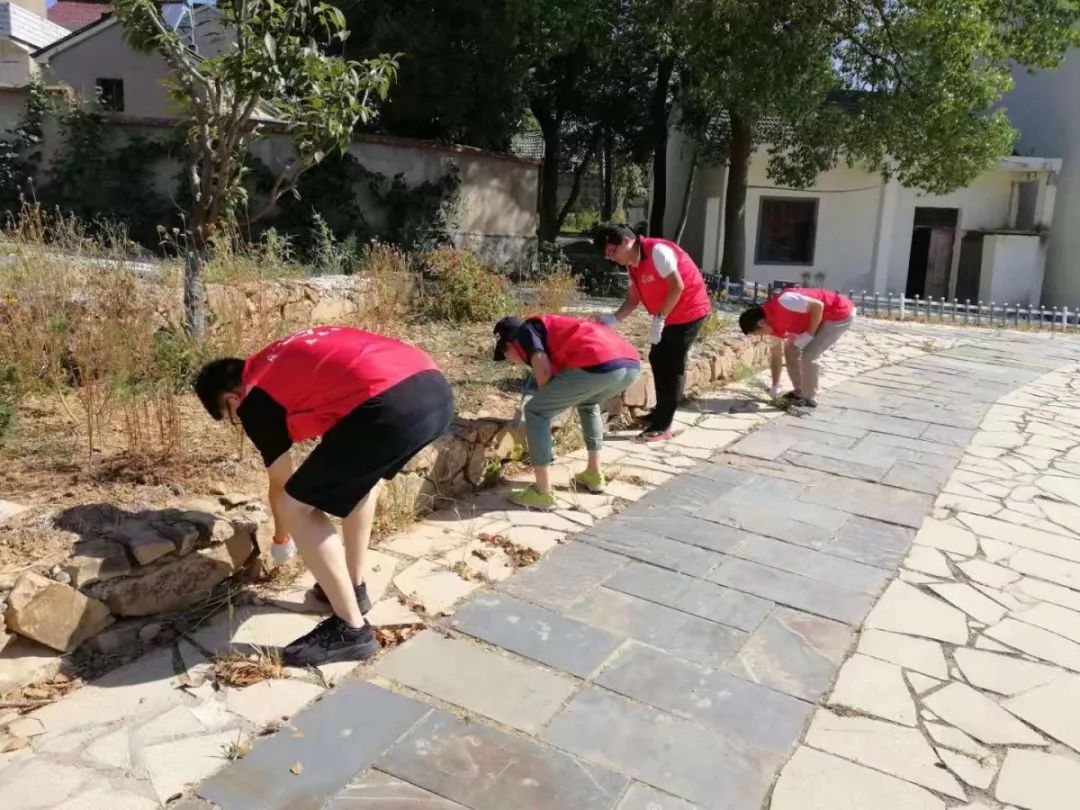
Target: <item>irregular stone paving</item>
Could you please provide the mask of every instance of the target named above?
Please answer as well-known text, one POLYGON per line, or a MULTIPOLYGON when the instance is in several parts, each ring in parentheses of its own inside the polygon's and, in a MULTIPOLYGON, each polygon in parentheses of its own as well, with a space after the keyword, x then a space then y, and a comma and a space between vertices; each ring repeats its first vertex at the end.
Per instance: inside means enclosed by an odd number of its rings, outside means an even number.
MULTIPOLYGON (((771 800, 771 810, 795 810, 870 805, 894 808, 1022 808, 1026 810, 1063 810, 1080 806, 1080 381, 1076 366, 1065 366, 1000 398, 986 411, 917 534, 895 578, 864 621, 856 653, 845 662, 824 707, 816 709, 805 741, 782 771, 771 800)), ((844 387, 841 399, 863 396, 861 382, 844 387)))
MULTIPOLYGON (((220 650, 281 645, 317 622, 302 582, 258 606, 223 615, 191 635, 17 721, 31 745, 0 757, 0 794, 5 808, 293 807, 376 808, 740 808, 779 807, 951 807, 994 798, 1033 810, 1054 790, 1031 774, 1045 771, 1066 785, 1077 763, 1062 754, 1078 726, 1067 707, 1080 643, 1068 646, 1079 595, 1067 552, 1079 463, 1065 437, 1042 429, 1079 431, 1055 375, 1013 394, 1008 393, 1080 357, 1073 341, 871 322, 827 355, 824 404, 811 418, 777 420, 754 386, 736 386, 688 405, 678 416, 686 431, 667 447, 640 447, 617 437, 604 452, 615 479, 604 497, 564 492, 560 511, 541 514, 507 508, 502 491, 490 491, 435 515, 372 551, 373 623, 415 622, 421 604, 432 627, 363 668, 340 664, 241 689, 212 687, 208 656, 220 650), (540 562, 516 574, 505 553, 473 555, 487 532, 546 554, 540 562), (253 740, 254 750, 229 764, 229 750, 253 740), (853 657, 856 629, 873 607, 853 657)), ((559 466, 555 480, 566 480, 584 456, 577 452, 559 466)))

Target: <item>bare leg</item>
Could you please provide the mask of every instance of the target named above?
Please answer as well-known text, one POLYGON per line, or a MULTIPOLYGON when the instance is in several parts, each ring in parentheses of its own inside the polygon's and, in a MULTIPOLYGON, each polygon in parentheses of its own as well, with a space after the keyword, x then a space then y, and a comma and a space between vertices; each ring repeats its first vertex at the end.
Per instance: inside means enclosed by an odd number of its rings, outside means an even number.
POLYGON ((537 491, 546 494, 550 494, 551 490, 549 470, 551 469, 546 465, 544 466, 537 466, 533 467, 536 482, 535 487, 537 491))
POLYGON ((352 584, 359 585, 364 582, 364 562, 371 535, 375 511, 381 484, 377 484, 342 522, 341 531, 348 571, 352 584))
POLYGON ((591 474, 600 474, 600 451, 588 451, 588 461, 586 471, 591 474))
POLYGON ((796 396, 802 396, 802 351, 791 342, 787 340, 784 344, 784 355, 788 373, 792 383, 796 396))
POLYGON ((365 621, 361 613, 352 584, 349 580, 345 551, 332 523, 323 512, 300 502, 285 493, 280 504, 285 514, 286 521, 302 559, 322 587, 335 614, 353 628, 364 627, 365 621))

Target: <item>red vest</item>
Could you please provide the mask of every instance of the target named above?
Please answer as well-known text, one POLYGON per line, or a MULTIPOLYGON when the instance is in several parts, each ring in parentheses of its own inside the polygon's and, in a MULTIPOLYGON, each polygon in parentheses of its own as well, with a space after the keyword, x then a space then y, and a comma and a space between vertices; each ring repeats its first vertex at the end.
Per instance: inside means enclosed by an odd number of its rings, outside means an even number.
MULTIPOLYGON (((809 326, 809 313, 792 312, 781 305, 778 295, 763 303, 762 308, 765 313, 765 319, 777 337, 784 338, 789 335, 806 333, 809 326)), ((855 309, 852 300, 831 290, 810 288, 792 288, 781 291, 785 293, 794 293, 821 301, 824 305, 822 321, 843 321, 850 317, 855 309)))
POLYGON ((641 362, 636 349, 611 328, 593 321, 558 315, 535 315, 528 319, 542 322, 547 332, 548 352, 553 376, 563 369, 576 369, 587 368, 620 359, 628 359, 641 362))
POLYGON ((297 333, 274 343, 247 359, 243 374, 244 393, 257 385, 285 409, 290 437, 296 442, 320 436, 359 405, 419 372, 437 369, 431 358, 421 350, 395 340, 357 329, 334 326, 319 326, 297 333))
POLYGON ((693 322, 710 313, 712 304, 700 271, 690 256, 674 242, 657 238, 638 237, 644 259, 639 264, 628 268, 630 277, 646 310, 653 315, 658 314, 663 306, 668 290, 666 279, 659 274, 652 260, 652 250, 655 245, 665 245, 673 250, 677 259, 677 268, 684 284, 683 292, 676 305, 666 319, 666 324, 677 325, 693 322))

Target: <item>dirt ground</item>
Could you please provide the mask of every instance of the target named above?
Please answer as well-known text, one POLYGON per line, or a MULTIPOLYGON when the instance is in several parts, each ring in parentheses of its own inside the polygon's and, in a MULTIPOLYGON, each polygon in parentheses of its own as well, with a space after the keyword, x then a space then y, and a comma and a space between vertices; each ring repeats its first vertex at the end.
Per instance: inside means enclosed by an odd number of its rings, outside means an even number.
MULTIPOLYGON (((130 512, 175 505, 185 500, 229 493, 258 493, 266 487, 260 457, 238 428, 212 421, 193 395, 179 397, 182 451, 162 456, 135 456, 128 452, 122 420, 116 419, 110 430, 96 437, 91 453, 82 425, 74 423, 54 399, 22 402, 15 429, 0 450, 0 498, 31 507, 28 511, 0 526, 0 583, 29 567, 56 564, 66 559, 77 535, 53 528, 48 516, 57 509, 105 503, 130 512)), ((490 324, 409 323, 387 331, 428 351, 450 380, 455 392, 459 416, 510 417, 520 397, 522 369, 490 360, 493 343, 490 324)), ((639 312, 620 328, 645 356, 648 318, 639 312)), ((724 326, 704 341, 730 336, 730 326, 724 326)))

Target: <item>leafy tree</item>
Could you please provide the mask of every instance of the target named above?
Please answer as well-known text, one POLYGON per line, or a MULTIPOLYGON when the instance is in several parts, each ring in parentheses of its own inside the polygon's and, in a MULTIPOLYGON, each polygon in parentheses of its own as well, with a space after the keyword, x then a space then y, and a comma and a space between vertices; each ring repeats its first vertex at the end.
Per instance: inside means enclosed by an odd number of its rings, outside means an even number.
POLYGON ((519 127, 525 102, 522 91, 528 65, 516 49, 505 0, 456 0, 452 3, 433 3, 423 0, 341 0, 340 5, 352 34, 345 46, 345 54, 353 58, 370 58, 382 52, 402 52, 393 98, 384 105, 377 123, 378 129, 394 135, 439 140, 505 151, 519 127))
POLYGON ((686 0, 679 20, 694 79, 693 91, 686 94, 687 125, 696 139, 726 154, 728 166, 722 272, 740 279, 744 273, 746 176, 751 156, 759 144, 767 145, 769 178, 782 185, 805 187, 822 171, 842 161, 860 164, 926 192, 941 193, 966 185, 1010 151, 1015 134, 1002 110, 990 110, 1010 86, 1013 64, 1053 69, 1069 46, 1079 41, 1080 4, 1055 0, 940 0, 930 3, 911 0, 763 0, 750 5, 729 0, 686 0))
POLYGON ((570 156, 576 157, 578 177, 593 157, 602 136, 593 104, 605 84, 602 77, 615 43, 613 34, 618 4, 609 0, 508 0, 511 25, 517 49, 529 67, 524 92, 530 110, 543 134, 545 151, 541 175, 539 240, 543 243, 555 240, 562 222, 572 206, 573 198, 560 209, 558 202, 558 182, 560 170, 570 156))
POLYGON ((246 199, 243 181, 249 145, 266 134, 260 120, 268 115, 283 121, 296 153, 275 177, 263 206, 251 219, 266 215, 283 195, 294 192, 302 175, 331 152, 347 150, 355 126, 374 117, 374 98, 385 98, 396 73, 396 58, 385 54, 359 63, 328 53, 331 42, 343 43, 348 37, 344 15, 334 6, 315 0, 222 0, 218 3, 219 23, 229 45, 218 55, 203 59, 188 48, 180 35, 163 21, 160 4, 153 0, 116 0, 114 5, 129 45, 141 52, 158 51, 173 72, 170 90, 188 118, 188 173, 193 196, 187 216, 190 239, 185 277, 185 327, 192 334, 202 334, 205 322, 202 258, 208 240, 219 226, 231 222, 246 199))

